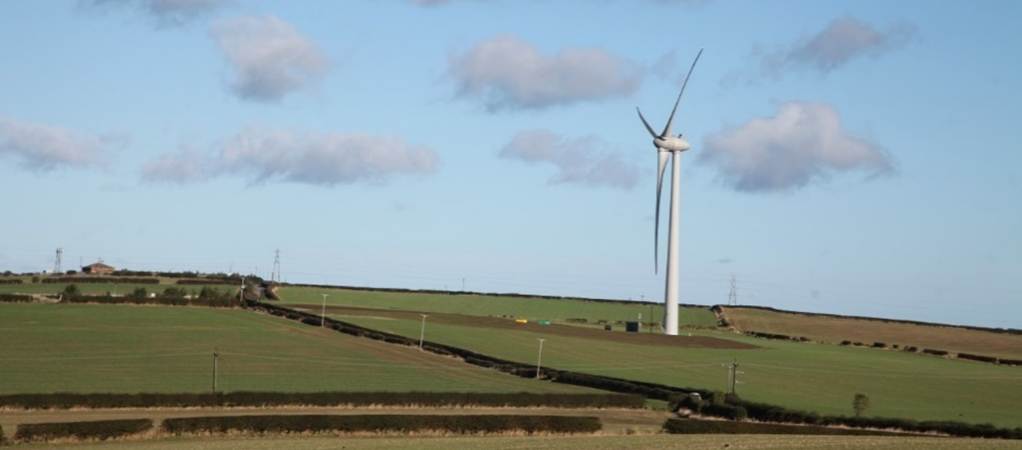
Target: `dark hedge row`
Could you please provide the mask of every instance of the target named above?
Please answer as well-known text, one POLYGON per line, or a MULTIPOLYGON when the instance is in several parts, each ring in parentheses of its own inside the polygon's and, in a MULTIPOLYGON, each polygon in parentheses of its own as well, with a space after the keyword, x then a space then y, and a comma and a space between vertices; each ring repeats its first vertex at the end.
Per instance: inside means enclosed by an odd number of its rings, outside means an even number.
POLYGON ((958 353, 957 357, 961 359, 973 360, 982 362, 993 363, 998 363, 999 359, 995 357, 965 353, 958 353))
POLYGON ((996 328, 962 325, 948 324, 910 320, 892 319, 861 316, 805 312, 780 309, 769 307, 750 305, 736 305, 732 306, 724 305, 713 305, 710 309, 718 313, 722 313, 724 307, 754 309, 782 313, 808 316, 827 317, 845 319, 853 319, 905 324, 927 326, 956 328, 1010 334, 1022 334, 1022 329, 1004 328, 996 328))
POLYGON ((1005 428, 998 428, 989 424, 972 424, 950 421, 917 421, 908 419, 873 417, 822 416, 815 413, 788 409, 774 405, 745 401, 738 402, 748 411, 748 417, 763 421, 794 423, 800 423, 814 425, 839 425, 858 428, 894 429, 920 433, 935 432, 954 436, 1013 439, 1022 439, 1022 428, 1009 429, 1005 428))
POLYGON ((934 349, 933 349, 926 348, 922 349, 922 353, 924 353, 939 356, 945 356, 949 354, 949 352, 944 350, 934 349))
MULTIPOLYGON (((939 432, 957 436, 1015 438, 1022 438, 1022 430, 998 428, 987 425, 975 425, 957 422, 918 422, 906 419, 868 418, 852 418, 840 416, 824 416, 767 404, 755 403, 732 398, 731 407, 716 405, 703 410, 703 414, 729 418, 740 418, 744 414, 749 418, 762 421, 835 425, 876 428, 901 428, 917 432, 939 432)), ((678 387, 554 369, 544 368, 541 375, 552 381, 616 392, 642 395, 648 398, 670 401, 680 395, 698 393, 705 398, 711 396, 712 391, 685 387, 678 387)), ((468 363, 524 377, 536 377, 535 366, 500 359, 459 348, 426 341, 423 348, 434 353, 459 357, 468 363)), ((327 326, 343 333, 410 346, 418 346, 418 340, 379 331, 332 319, 326 318, 327 326)), ((307 321, 319 327, 319 316, 264 303, 246 301, 245 306, 298 321, 307 321)))
MULTIPOLYGON (((240 284, 242 275, 222 273, 203 273, 190 271, 182 272, 139 271, 127 270, 115 270, 112 275, 121 276, 138 276, 147 277, 180 278, 206 279, 223 281, 228 284, 240 284)), ((261 282, 263 278, 253 275, 244 275, 245 279, 255 282, 261 282)))
POLYGON ((0 294, 0 302, 16 303, 29 302, 33 302, 34 298, 30 295, 16 294, 0 294))
POLYGON ((227 416, 172 418, 163 420, 163 431, 176 434, 189 433, 225 433, 229 431, 243 431, 261 433, 300 432, 408 432, 437 430, 455 433, 495 433, 516 431, 530 433, 592 433, 600 430, 602 425, 597 417, 505 415, 289 415, 264 415, 260 416, 227 416))
POLYGON ((179 279, 175 280, 175 284, 182 285, 213 285, 236 284, 240 285, 241 279, 232 280, 226 279, 179 279))
POLYGON ((232 295, 224 295, 205 297, 188 298, 181 296, 160 296, 152 297, 127 295, 129 296, 93 295, 77 295, 73 296, 65 295, 61 301, 65 303, 88 303, 111 304, 150 304, 172 306, 197 306, 227 308, 239 307, 241 304, 238 298, 232 295))
POLYGON ((88 284, 107 283, 130 284, 158 284, 159 280, 155 278, 117 277, 103 276, 74 276, 72 277, 48 277, 40 279, 41 283, 47 284, 64 283, 77 283, 88 284))
POLYGON ((713 421, 670 418, 664 423, 663 430, 670 434, 775 434, 798 435, 894 435, 898 433, 868 430, 841 428, 831 428, 822 426, 804 425, 788 425, 765 423, 725 421, 713 421))
POLYGON ((96 408, 198 407, 222 406, 235 407, 257 407, 291 405, 316 406, 356 405, 449 406, 531 407, 598 408, 641 408, 645 405, 643 396, 620 394, 492 393, 388 392, 327 392, 305 393, 255 392, 240 391, 225 393, 192 393, 170 394, 143 393, 139 394, 89 394, 67 393, 39 394, 16 394, 0 396, 0 407, 31 409, 67 409, 79 407, 96 408))
POLYGON ((21 284, 24 282, 20 279, 10 279, 0 278, 0 284, 21 284))
POLYGON ((77 422, 47 423, 24 424, 18 425, 14 439, 21 442, 34 441, 41 441, 66 438, 91 439, 97 439, 101 440, 126 436, 143 432, 153 428, 153 421, 149 419, 129 419, 127 420, 112 420, 77 422))
POLYGON ((745 331, 742 333, 750 336, 769 339, 782 340, 789 340, 801 342, 807 342, 810 340, 808 338, 801 336, 792 336, 781 334, 771 333, 752 331, 745 331))

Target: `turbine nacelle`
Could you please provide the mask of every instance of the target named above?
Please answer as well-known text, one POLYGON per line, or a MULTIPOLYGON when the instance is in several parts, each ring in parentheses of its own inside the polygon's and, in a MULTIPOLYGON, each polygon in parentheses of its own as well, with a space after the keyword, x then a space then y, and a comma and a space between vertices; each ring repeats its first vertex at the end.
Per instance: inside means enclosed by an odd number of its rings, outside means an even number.
POLYGON ((660 151, 673 152, 683 152, 689 150, 691 146, 688 141, 684 139, 680 134, 678 137, 671 137, 671 136, 663 138, 659 137, 654 138, 653 141, 654 146, 660 151))

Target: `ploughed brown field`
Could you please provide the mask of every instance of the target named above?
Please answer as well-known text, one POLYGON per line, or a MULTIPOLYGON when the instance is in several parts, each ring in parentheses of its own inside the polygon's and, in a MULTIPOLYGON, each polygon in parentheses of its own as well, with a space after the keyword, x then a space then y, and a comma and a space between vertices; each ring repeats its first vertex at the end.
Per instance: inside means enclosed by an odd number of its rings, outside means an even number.
MULTIPOLYGON (((609 332, 602 329, 558 324, 541 325, 532 321, 522 324, 510 319, 443 313, 429 313, 429 321, 434 323, 538 332, 563 336, 614 341, 622 343, 693 348, 742 349, 753 349, 758 347, 750 344, 704 336, 669 336, 653 333, 643 333, 609 332)), ((327 314, 377 317, 407 320, 421 320, 420 312, 375 309, 339 306, 326 306, 327 314)), ((307 304, 288 305, 306 311, 318 313, 321 309, 321 305, 307 304)))
POLYGON ((836 343, 846 340, 871 345, 875 342, 883 342, 889 347, 893 344, 918 347, 920 351, 925 348, 1013 359, 1022 359, 1022 335, 944 326, 914 324, 862 319, 821 316, 738 307, 723 307, 725 318, 738 330, 806 337, 816 341, 836 343))

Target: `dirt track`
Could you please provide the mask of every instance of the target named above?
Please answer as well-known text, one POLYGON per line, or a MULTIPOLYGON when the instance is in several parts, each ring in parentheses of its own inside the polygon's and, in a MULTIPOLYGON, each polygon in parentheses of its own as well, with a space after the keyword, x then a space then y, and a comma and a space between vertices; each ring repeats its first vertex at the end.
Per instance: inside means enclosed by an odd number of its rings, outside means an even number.
POLYGON ((376 415, 399 414, 489 415, 494 414, 586 416, 598 416, 604 425, 603 434, 624 434, 629 431, 644 433, 654 433, 658 431, 666 419, 672 415, 668 412, 642 409, 602 409, 451 407, 446 408, 390 407, 292 407, 241 408, 152 408, 45 410, 0 410, 0 425, 13 432, 15 424, 149 418, 159 421, 166 418, 212 416, 260 415, 282 414, 286 415, 309 414, 358 415, 365 414, 376 415))
MULTIPOLYGON (((601 329, 557 324, 543 325, 532 322, 520 324, 506 318, 475 316, 430 312, 429 317, 430 322, 454 325, 527 331, 571 337, 605 340, 640 345, 672 346, 694 348, 753 349, 758 347, 750 344, 705 336, 669 336, 660 334, 644 333, 609 332, 601 329)), ((327 312, 344 315, 382 317, 406 320, 420 320, 420 312, 411 311, 386 310, 340 306, 327 306, 327 312)), ((288 305, 305 311, 318 313, 321 309, 321 305, 304 304, 288 305)))

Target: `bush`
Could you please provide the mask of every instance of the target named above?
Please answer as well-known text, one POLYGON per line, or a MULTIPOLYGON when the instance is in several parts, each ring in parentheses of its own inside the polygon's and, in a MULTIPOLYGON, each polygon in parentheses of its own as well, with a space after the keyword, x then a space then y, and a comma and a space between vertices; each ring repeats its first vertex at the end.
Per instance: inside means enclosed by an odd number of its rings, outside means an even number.
POLYGON ((144 432, 154 427, 151 419, 130 419, 126 420, 112 420, 77 422, 18 424, 14 439, 20 441, 41 441, 64 438, 93 439, 104 440, 144 432))
POLYGON ((885 348, 888 346, 883 342, 881 342, 877 341, 879 342, 874 342, 872 345, 873 348, 885 348))
POLYGON ((516 431, 523 431, 530 434, 538 432, 565 433, 592 433, 603 428, 597 417, 503 415, 279 415, 264 415, 260 416, 225 416, 174 418, 164 419, 163 430, 173 434, 192 433, 225 433, 229 431, 243 431, 261 433, 300 432, 406 432, 437 430, 458 433, 486 433, 516 431))
POLYGON ((708 421, 670 418, 664 423, 663 430, 670 434, 778 434, 801 435, 893 435, 897 433, 841 428, 832 428, 809 425, 787 425, 764 423, 717 421, 708 421))
POLYGON ((856 393, 853 398, 853 410, 856 417, 861 417, 866 410, 870 407, 870 401, 869 397, 865 394, 860 393, 856 393))
POLYGON ((80 394, 76 393, 32 394, 16 394, 0 396, 0 408, 51 409, 65 409, 82 407, 93 408, 205 407, 209 406, 256 407, 290 405, 323 406, 354 405, 358 406, 381 405, 529 407, 605 408, 629 408, 640 409, 644 407, 643 396, 625 394, 485 393, 395 392, 322 392, 306 393, 252 392, 238 391, 218 394, 203 393, 80 394))
POLYGON ((6 279, 0 278, 0 284, 22 284, 22 280, 17 278, 11 279, 6 279))
POLYGON ((72 297, 80 295, 80 291, 78 287, 74 284, 68 284, 62 292, 63 296, 68 297, 72 297))
POLYGON ((924 353, 939 356, 944 356, 948 355, 949 352, 945 351, 946 350, 932 349, 925 348, 921 351, 924 353))

